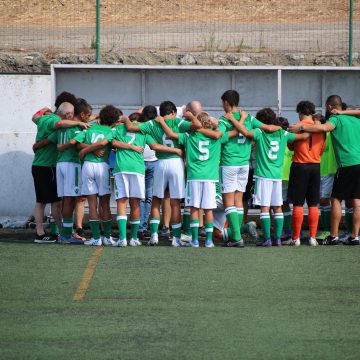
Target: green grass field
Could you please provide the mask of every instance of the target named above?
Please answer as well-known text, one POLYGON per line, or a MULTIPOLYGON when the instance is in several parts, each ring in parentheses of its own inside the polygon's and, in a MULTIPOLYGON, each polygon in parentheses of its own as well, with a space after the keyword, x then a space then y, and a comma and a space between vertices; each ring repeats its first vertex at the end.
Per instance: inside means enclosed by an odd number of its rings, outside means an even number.
POLYGON ((249 246, 243 249, 230 249, 218 247, 214 249, 172 248, 168 246, 132 248, 105 248, 101 253, 93 276, 83 300, 74 302, 73 298, 95 249, 77 246, 37 245, 25 240, 27 236, 20 234, 9 240, 0 232, 1 283, 0 304, 0 359, 360 359, 359 255, 360 247, 323 247, 277 248, 265 249, 249 246))

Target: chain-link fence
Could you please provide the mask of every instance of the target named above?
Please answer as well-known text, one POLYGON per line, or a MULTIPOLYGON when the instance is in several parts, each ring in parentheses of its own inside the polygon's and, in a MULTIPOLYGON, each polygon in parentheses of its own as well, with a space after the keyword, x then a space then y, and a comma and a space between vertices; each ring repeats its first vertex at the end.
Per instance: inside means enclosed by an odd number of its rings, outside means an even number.
POLYGON ((98 43, 102 56, 122 52, 135 53, 140 51, 179 52, 274 53, 284 54, 289 52, 334 54, 348 56, 352 41, 354 53, 360 50, 360 0, 237 0, 180 0, 176 1, 164 0, 129 0, 125 1, 105 0, 98 1, 94 0, 0 0, 0 51, 38 51, 50 55, 59 53, 70 54, 95 54, 98 43), (96 42, 96 4, 100 2, 100 39, 96 42), (353 6, 353 28, 350 32, 351 3, 353 6))

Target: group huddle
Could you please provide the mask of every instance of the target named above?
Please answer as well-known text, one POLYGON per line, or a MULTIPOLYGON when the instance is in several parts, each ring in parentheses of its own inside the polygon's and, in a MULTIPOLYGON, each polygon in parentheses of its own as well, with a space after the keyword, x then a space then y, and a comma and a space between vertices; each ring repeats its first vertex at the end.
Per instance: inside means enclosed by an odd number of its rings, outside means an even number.
POLYGON ((158 245, 162 200, 169 196, 171 209, 172 247, 186 246, 199 247, 199 225, 203 217, 205 247, 214 247, 214 240, 221 240, 227 247, 244 247, 243 233, 248 232, 260 246, 300 245, 305 201, 308 209, 309 238, 307 242, 310 246, 343 244, 359 245, 360 209, 360 121, 360 111, 347 109, 340 96, 332 95, 326 100, 326 117, 315 113, 315 105, 309 101, 300 101, 296 109, 300 122, 290 127, 288 120, 277 116, 271 108, 260 109, 254 117, 239 109, 239 93, 229 89, 221 97, 224 115, 217 119, 204 112, 199 101, 190 101, 179 116, 174 102, 163 101, 158 108, 149 105, 126 117, 121 110, 111 105, 104 106, 98 115, 92 115, 92 108, 86 101, 66 92, 57 97, 54 112, 47 108, 41 109, 32 117, 37 129, 36 141, 33 147, 35 154, 32 168, 36 197, 35 215, 37 243, 82 244, 96 246, 140 246, 145 233, 149 235, 148 245, 158 245), (260 207, 260 220, 263 238, 257 239, 255 222, 246 223, 247 203, 251 196, 255 205, 260 207), (113 222, 110 207, 110 194, 114 191, 117 207, 118 240, 112 237, 113 222), (89 222, 92 238, 86 241, 82 228, 85 199, 89 207, 89 222), (51 234, 46 234, 42 222, 45 207, 49 202, 52 215, 51 234), (345 199, 347 235, 339 237, 338 232, 342 214, 341 203, 345 199), (112 150, 115 154, 113 169, 114 187, 112 191, 110 164, 112 150), (128 203, 130 207, 129 221, 132 235, 127 239, 128 203), (319 217, 324 231, 318 234, 319 217), (183 198, 185 209, 180 211, 183 198), (253 178, 256 184, 252 190, 253 178))

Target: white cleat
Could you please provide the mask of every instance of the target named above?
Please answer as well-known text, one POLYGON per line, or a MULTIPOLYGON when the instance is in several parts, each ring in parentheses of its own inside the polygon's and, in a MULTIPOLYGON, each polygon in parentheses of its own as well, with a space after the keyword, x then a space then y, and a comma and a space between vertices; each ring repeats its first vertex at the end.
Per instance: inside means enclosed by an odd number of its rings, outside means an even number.
POLYGON ((256 242, 257 238, 258 240, 257 225, 255 221, 251 221, 247 223, 248 225, 249 231, 249 235, 252 241, 256 242))
POLYGON ((127 246, 127 242, 126 239, 122 240, 119 239, 119 240, 115 242, 113 246, 116 247, 125 247, 127 246))
POLYGON ((300 240, 301 239, 292 240, 294 239, 288 239, 290 240, 283 241, 282 244, 283 245, 295 246, 297 247, 301 245, 300 240))
POLYGON ((100 246, 102 245, 102 241, 101 238, 97 239, 91 238, 90 240, 84 241, 84 245, 91 246, 100 246))
POLYGON ((309 246, 318 246, 319 245, 316 239, 314 238, 310 238, 309 241, 309 246))
POLYGON ((129 245, 133 247, 140 246, 142 245, 140 241, 138 240, 140 239, 132 239, 129 241, 129 245))
POLYGON ((102 242, 104 246, 114 246, 116 242, 115 242, 111 236, 109 238, 105 237, 103 237, 102 242))
POLYGON ((181 234, 181 241, 184 242, 190 242, 192 240, 192 236, 190 235, 185 234, 181 234))
POLYGON ((173 237, 172 242, 172 246, 174 247, 189 246, 189 245, 190 244, 186 245, 183 243, 182 242, 179 238, 173 237))
POLYGON ((150 239, 147 244, 150 246, 153 246, 158 245, 159 240, 158 239, 158 234, 155 234, 151 235, 150 239))

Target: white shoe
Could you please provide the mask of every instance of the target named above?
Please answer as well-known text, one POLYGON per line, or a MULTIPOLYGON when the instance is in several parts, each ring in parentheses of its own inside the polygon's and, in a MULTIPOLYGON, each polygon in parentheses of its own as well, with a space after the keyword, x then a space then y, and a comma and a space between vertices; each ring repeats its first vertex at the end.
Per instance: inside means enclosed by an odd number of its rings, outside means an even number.
POLYGON ((97 239, 91 238, 90 240, 84 241, 84 245, 93 246, 100 246, 102 245, 102 241, 101 238, 97 239))
POLYGON ((192 236, 190 235, 185 234, 181 234, 181 241, 184 242, 190 242, 192 240, 192 236))
MULTIPOLYGON (((172 242, 172 246, 174 247, 178 247, 185 246, 184 242, 183 244, 182 242, 179 238, 173 237, 172 242)), ((188 246, 191 244, 186 245, 188 246)))
POLYGON ((119 240, 115 242, 113 246, 118 247, 125 247, 127 246, 127 242, 126 239, 122 240, 119 239, 119 240))
POLYGON ((158 234, 155 234, 151 235, 150 239, 147 244, 151 246, 153 246, 157 245, 159 241, 158 238, 158 234))
POLYGON ((111 236, 109 238, 105 237, 103 237, 102 241, 104 246, 114 246, 116 242, 115 242, 111 236))
POLYGON ((310 238, 309 241, 309 246, 318 246, 319 245, 316 239, 314 238, 310 238))
POLYGON ((283 241, 282 244, 283 245, 295 246, 297 247, 301 245, 300 240, 301 239, 292 240, 294 239, 288 239, 290 240, 283 241))
POLYGON ((247 224, 249 228, 249 233, 251 240, 253 240, 255 243, 258 238, 257 230, 257 226, 256 222, 252 221, 251 221, 247 223, 247 224))
POLYGON ((129 241, 129 245, 134 247, 139 246, 141 246, 142 245, 140 241, 138 240, 140 239, 132 239, 129 241))

